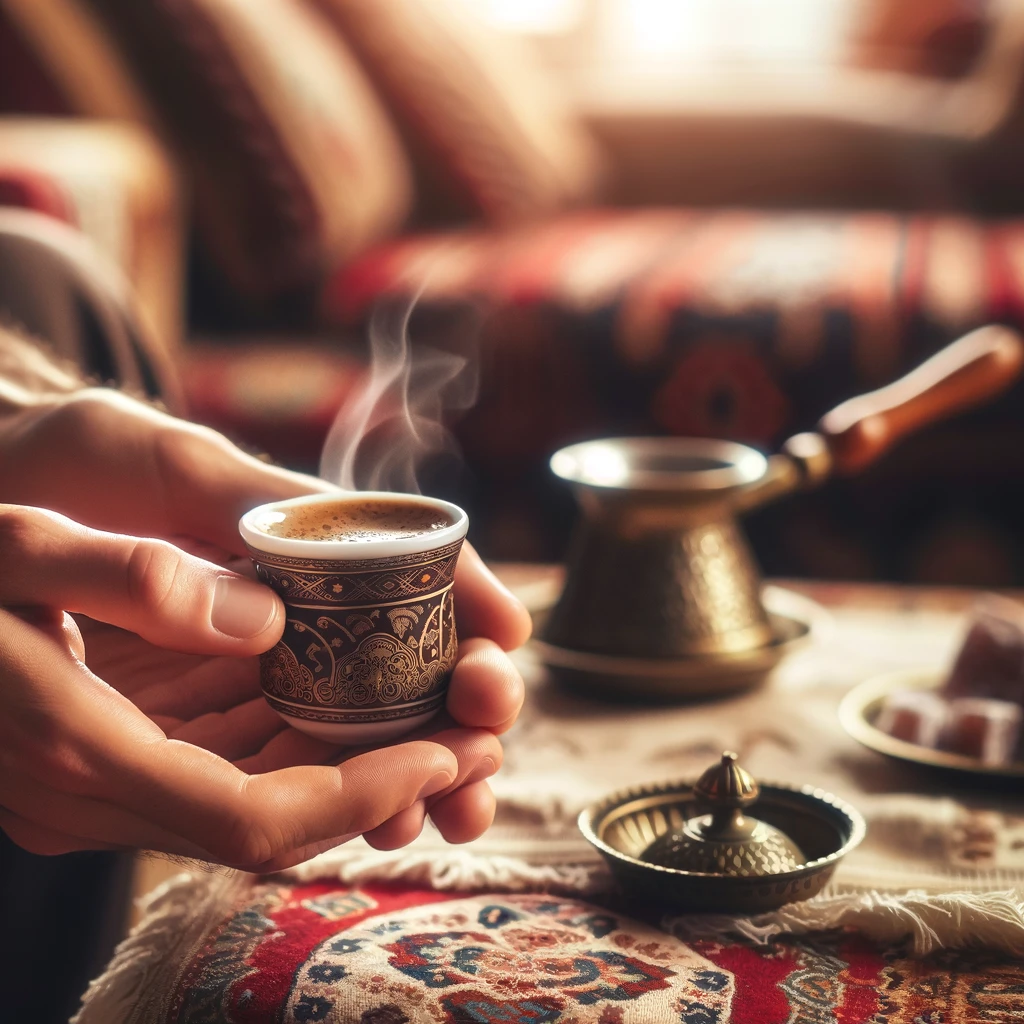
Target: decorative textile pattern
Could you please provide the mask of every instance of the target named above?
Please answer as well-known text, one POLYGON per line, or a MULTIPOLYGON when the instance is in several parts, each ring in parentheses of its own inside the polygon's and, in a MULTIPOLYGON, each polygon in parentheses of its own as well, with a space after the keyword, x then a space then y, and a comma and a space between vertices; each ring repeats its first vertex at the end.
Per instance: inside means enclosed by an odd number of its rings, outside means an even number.
MULTIPOLYGON (((404 303, 418 296, 410 327, 414 344, 446 346, 460 322, 476 317, 480 374, 479 402, 455 426, 477 488, 469 504, 489 555, 508 560, 552 560, 564 553, 570 514, 546 471, 547 458, 561 445, 592 436, 670 434, 728 438, 770 449, 848 397, 891 381, 963 332, 988 321, 1024 325, 1024 226, 1019 220, 987 223, 951 216, 786 213, 743 210, 603 210, 564 215, 540 226, 490 233, 475 231, 411 237, 368 253, 334 278, 323 293, 323 318, 336 324, 361 325, 375 302, 404 303)), ((925 432, 887 457, 881 470, 757 516, 755 548, 767 572, 794 576, 875 577, 1011 587, 1024 581, 1024 550, 1016 527, 1024 515, 1024 492, 1010 482, 1024 472, 1024 439, 1024 383, 971 419, 925 432)))
POLYGON ((450 899, 428 890, 374 886, 343 889, 326 885, 243 884, 225 888, 205 876, 183 877, 153 899, 147 919, 121 947, 106 975, 93 984, 75 1024, 144 1024, 258 1024, 308 1022, 331 1024, 622 1024, 784 1024, 838 1020, 846 1024, 968 1024, 1024 1020, 1024 964, 989 954, 941 954, 914 960, 902 949, 875 946, 848 932, 829 932, 764 944, 698 939, 685 943, 613 909, 555 896, 483 894, 450 899), (205 921, 201 932, 176 943, 177 914, 205 921))
POLYGON ((433 207, 443 198, 499 222, 517 221, 552 212, 590 197, 594 188, 596 155, 584 130, 561 105, 557 89, 511 38, 489 27, 468 5, 452 0, 311 0, 335 25, 360 58, 426 165, 426 177, 435 178, 448 195, 431 198, 433 207))
POLYGON ((316 469, 316 463, 325 438, 337 412, 353 391, 365 385, 365 364, 361 357, 338 350, 335 336, 307 341, 293 337, 246 336, 215 342, 208 338, 192 339, 182 355, 182 373, 187 391, 191 417, 276 458, 289 466, 316 469))
MULTIPOLYGON (((538 335, 558 330, 586 345, 586 373, 572 388, 590 388, 611 404, 639 424, 674 432, 729 437, 767 444, 858 389, 880 386, 959 332, 992 320, 1019 321, 1024 313, 1024 224, 1006 221, 990 228, 956 217, 909 217, 885 214, 840 215, 720 211, 705 213, 666 210, 618 213, 589 211, 530 228, 501 233, 466 232, 412 238, 372 251, 337 274, 323 294, 324 316, 338 323, 360 322, 375 301, 416 297, 423 311, 469 303, 482 306, 496 325, 514 309, 538 335)), ((526 333, 522 319, 505 343, 513 345, 526 333)), ((506 336, 486 337, 482 347, 492 350, 506 336)))
POLYGON ((919 960, 908 957, 902 949, 884 951, 848 934, 826 932, 801 941, 775 941, 761 948, 735 943, 693 942, 693 948, 735 978, 736 990, 730 1024, 788 1024, 795 1021, 904 1024, 964 1024, 985 1021, 1012 1021, 1024 1019, 1024 967, 1018 962, 990 956, 943 953, 919 960))
POLYGON ((291 0, 157 0, 143 5, 134 0, 73 0, 87 8, 106 29, 128 65, 192 179, 201 226, 222 275, 253 298, 270 299, 295 289, 310 289, 332 267, 390 231, 403 219, 408 202, 409 178, 400 145, 355 60, 315 12, 291 0))

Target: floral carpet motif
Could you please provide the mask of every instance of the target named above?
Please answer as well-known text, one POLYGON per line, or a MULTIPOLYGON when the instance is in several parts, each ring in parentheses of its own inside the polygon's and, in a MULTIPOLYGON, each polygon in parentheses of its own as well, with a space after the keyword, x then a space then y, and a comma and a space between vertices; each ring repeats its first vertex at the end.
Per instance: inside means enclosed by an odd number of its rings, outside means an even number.
POLYGON ((1024 1024, 1024 964, 981 954, 948 953, 916 960, 897 950, 883 951, 852 933, 838 932, 759 945, 713 942, 684 943, 652 926, 578 900, 539 895, 482 895, 451 899, 451 894, 383 885, 345 890, 329 883, 289 886, 268 882, 248 892, 182 968, 166 1024, 622 1024, 982 1024, 1024 1024))
POLYGON ((283 1020, 361 1021, 354 1011, 373 1008, 369 1021, 435 1020, 447 1024, 463 1022, 537 1024, 571 1019, 582 1024, 630 1024, 659 1019, 702 1022, 728 1008, 732 990, 731 977, 675 939, 575 901, 562 902, 544 896, 473 897, 368 920, 346 932, 344 939, 329 939, 314 949, 298 975, 283 1020))

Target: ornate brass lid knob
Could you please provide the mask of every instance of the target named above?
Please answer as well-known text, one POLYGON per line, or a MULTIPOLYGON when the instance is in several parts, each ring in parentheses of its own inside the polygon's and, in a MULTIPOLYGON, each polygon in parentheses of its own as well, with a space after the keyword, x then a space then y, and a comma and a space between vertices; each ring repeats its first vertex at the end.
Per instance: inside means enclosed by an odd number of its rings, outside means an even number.
POLYGON ((704 814, 687 820, 681 829, 664 834, 647 847, 641 858, 650 863, 683 871, 744 877, 776 874, 792 870, 805 862, 804 854, 791 839, 778 829, 764 822, 746 815, 744 811, 758 800, 760 789, 754 778, 739 765, 735 752, 724 752, 720 761, 703 773, 693 789, 694 798, 704 814))

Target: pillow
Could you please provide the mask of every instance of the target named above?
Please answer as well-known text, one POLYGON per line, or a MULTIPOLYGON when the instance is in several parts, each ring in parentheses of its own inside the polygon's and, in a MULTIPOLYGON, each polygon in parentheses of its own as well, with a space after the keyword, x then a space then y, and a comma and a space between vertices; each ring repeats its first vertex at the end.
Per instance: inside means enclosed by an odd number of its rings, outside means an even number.
POLYGON ((200 227, 220 272, 248 296, 271 297, 313 287, 335 265, 391 231, 405 216, 410 196, 408 168, 399 142, 356 62, 315 12, 292 0, 80 0, 107 28, 135 75, 191 179, 200 227))
POLYGON ((557 91, 513 39, 489 27, 464 0, 307 0, 329 18, 362 61, 425 167, 425 177, 437 184, 458 207, 496 222, 512 222, 542 215, 591 198, 596 186, 597 157, 588 134, 559 101, 557 91))
POLYGON ((149 120, 145 104, 129 72, 100 23, 78 0, 0 0, 0 108, 5 113, 58 115, 76 114, 94 118, 141 121, 149 120))

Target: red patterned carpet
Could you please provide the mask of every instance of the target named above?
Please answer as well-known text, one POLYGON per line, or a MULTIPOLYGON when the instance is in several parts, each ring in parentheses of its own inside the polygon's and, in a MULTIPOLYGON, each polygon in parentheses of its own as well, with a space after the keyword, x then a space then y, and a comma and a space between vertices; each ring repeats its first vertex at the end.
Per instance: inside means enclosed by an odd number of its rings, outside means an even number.
POLYGON ((295 886, 264 884, 248 892, 194 950, 180 972, 166 1020, 178 1024, 318 1022, 372 1024, 543 1024, 642 1024, 677 1021, 683 1024, 792 1024, 811 1022, 850 1024, 1005 1024, 1024 1020, 1024 964, 981 954, 947 953, 915 960, 899 949, 879 950, 851 933, 832 933, 764 945, 700 942, 686 944, 646 924, 578 900, 541 895, 479 895, 458 897, 429 890, 373 886, 351 890, 324 883, 295 886))

